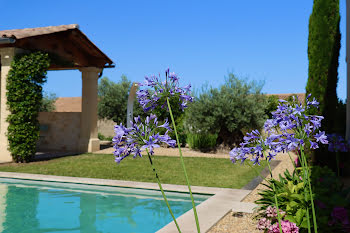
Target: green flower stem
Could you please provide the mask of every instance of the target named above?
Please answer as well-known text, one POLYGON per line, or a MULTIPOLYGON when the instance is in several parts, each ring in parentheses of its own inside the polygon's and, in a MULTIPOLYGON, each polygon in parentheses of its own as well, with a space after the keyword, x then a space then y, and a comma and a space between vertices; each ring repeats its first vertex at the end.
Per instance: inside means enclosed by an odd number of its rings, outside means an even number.
POLYGON ((170 213, 177 228, 179 233, 181 233, 181 231, 174 215, 167 200, 167 199, 161 184, 160 181, 160 180, 155 168, 150 155, 147 149, 146 150, 149 160, 158 183, 158 185, 160 189, 163 196, 165 202, 168 208, 169 212, 170 213))
POLYGON ((311 226, 309 212, 309 207, 306 207, 306 213, 307 221, 308 229, 308 233, 311 233, 311 226))
POLYGON ((195 205, 194 200, 192 193, 191 188, 188 177, 182 154, 182 153, 178 136, 176 126, 172 112, 169 100, 169 98, 167 98, 167 103, 169 111, 173 126, 175 134, 178 147, 179 151, 180 159, 185 176, 187 184, 191 199, 192 203, 193 210, 195 218, 197 230, 198 233, 200 233, 200 230, 198 217, 195 205))
POLYGON ((294 161, 293 161, 289 152, 288 150, 288 155, 293 165, 294 169, 296 169, 296 165, 294 161))
POLYGON ((258 176, 268 183, 270 183, 267 179, 262 176, 249 162, 247 163, 245 163, 249 165, 252 170, 254 170, 254 171, 257 175, 258 176))
MULTIPOLYGON (((301 155, 301 151, 299 156, 299 152, 298 155, 301 166, 303 174, 303 180, 305 186, 307 178, 307 173, 305 165, 304 157, 301 155)), ((309 211, 309 207, 307 205, 306 209, 307 225, 308 233, 311 233, 311 227, 309 211)), ((308 191, 304 189, 304 192, 305 202, 307 202, 307 193, 308 191)))
MULTIPOLYGON (((277 195, 274 183, 272 181, 271 183, 273 188, 274 194, 275 203, 277 211, 277 215, 279 226, 280 233, 284 233, 282 231, 281 222, 281 218, 279 209, 278 204, 277 195)), ((273 179, 272 172, 269 161, 266 159, 268 166, 271 178, 272 179, 273 179)))
POLYGON ((317 233, 317 223, 314 204, 313 198, 313 194, 311 186, 310 176, 309 169, 307 162, 306 157, 304 153, 303 146, 301 146, 300 149, 301 153, 301 157, 303 157, 304 163, 307 179, 308 184, 309 188, 310 198, 312 210, 313 218, 314 228, 314 232, 317 233))

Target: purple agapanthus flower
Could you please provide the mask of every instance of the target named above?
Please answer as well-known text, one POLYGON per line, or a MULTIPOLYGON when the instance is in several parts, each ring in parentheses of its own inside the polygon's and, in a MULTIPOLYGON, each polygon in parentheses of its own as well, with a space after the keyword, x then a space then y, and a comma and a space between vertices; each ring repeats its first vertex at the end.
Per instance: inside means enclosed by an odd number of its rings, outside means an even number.
POLYGON ((340 222, 343 226, 349 226, 350 224, 350 223, 346 208, 342 207, 334 207, 332 212, 331 214, 332 220, 330 220, 328 224, 330 225, 334 225, 335 223, 340 222))
POLYGON ((348 143, 341 135, 335 134, 328 134, 327 137, 329 141, 329 143, 328 150, 331 152, 348 152, 350 149, 350 140, 348 143))
POLYGON ((315 134, 315 136, 314 136, 317 142, 321 142, 323 144, 328 144, 327 136, 326 136, 324 131, 322 132, 318 132, 320 133, 315 134))
POLYGON ((321 126, 322 116, 310 115, 306 115, 306 109, 318 106, 318 102, 314 99, 313 101, 309 101, 310 96, 308 96, 306 107, 299 102, 297 98, 291 103, 284 100, 279 100, 279 104, 276 111, 272 112, 272 119, 265 120, 264 129, 267 135, 264 138, 256 129, 242 138, 245 140, 241 143, 239 148, 234 148, 230 153, 230 157, 233 163, 240 159, 243 162, 251 155, 254 164, 260 164, 258 161, 266 156, 269 161, 274 158, 277 153, 298 150, 308 144, 311 149, 317 149, 319 144, 328 144, 327 135, 319 130, 321 126))
POLYGON ((162 81, 159 76, 145 77, 144 83, 139 83, 139 86, 143 86, 151 89, 142 89, 137 92, 137 98, 144 111, 146 112, 153 109, 160 104, 162 108, 167 107, 166 98, 178 98, 180 102, 180 107, 183 111, 186 108, 188 103, 193 101, 193 97, 191 95, 191 85, 187 85, 183 87, 179 87, 179 77, 174 73, 170 73, 168 68, 165 73, 166 75, 165 81, 162 81))
POLYGON ((153 149, 159 147, 161 143, 165 143, 172 147, 176 146, 176 141, 171 139, 168 133, 171 129, 170 128, 167 119, 164 124, 160 125, 158 123, 157 117, 152 114, 149 116, 147 116, 145 122, 142 122, 140 117, 135 117, 131 124, 131 128, 126 128, 121 124, 114 127, 115 132, 115 136, 112 141, 114 145, 114 150, 115 160, 118 164, 125 158, 132 154, 134 158, 138 157, 142 157, 141 152, 143 150, 148 150, 151 155, 155 152, 153 149), (163 128, 168 129, 164 135, 160 135, 156 132, 158 128, 163 128))

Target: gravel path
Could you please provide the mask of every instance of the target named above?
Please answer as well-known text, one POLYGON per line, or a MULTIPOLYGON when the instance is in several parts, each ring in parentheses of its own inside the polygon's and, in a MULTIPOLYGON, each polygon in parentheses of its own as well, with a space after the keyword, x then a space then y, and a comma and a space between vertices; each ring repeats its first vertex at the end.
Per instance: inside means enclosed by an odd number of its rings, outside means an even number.
MULTIPOLYGON (((210 233, 262 233, 256 229, 257 222, 253 218, 255 214, 238 213, 230 212, 225 216, 213 227, 207 232, 210 233)), ((283 174, 287 168, 291 173, 293 170, 293 165, 288 155, 280 153, 276 156, 276 160, 279 160, 280 162, 272 171, 274 178, 278 178, 278 174, 283 174)), ((182 152, 184 157, 200 157, 221 158, 225 158, 229 159, 229 152, 222 151, 215 153, 203 153, 198 151, 194 151, 188 148, 182 148, 182 152)), ((155 148, 155 155, 174 156, 178 156, 178 149, 174 148, 155 148)), ((258 194, 259 190, 264 189, 264 185, 259 184, 253 191, 244 198, 243 202, 253 202, 259 198, 258 194)), ((105 154, 113 154, 113 148, 108 148, 94 153, 105 154)), ((290 153, 293 160, 296 158, 296 154, 290 153)))

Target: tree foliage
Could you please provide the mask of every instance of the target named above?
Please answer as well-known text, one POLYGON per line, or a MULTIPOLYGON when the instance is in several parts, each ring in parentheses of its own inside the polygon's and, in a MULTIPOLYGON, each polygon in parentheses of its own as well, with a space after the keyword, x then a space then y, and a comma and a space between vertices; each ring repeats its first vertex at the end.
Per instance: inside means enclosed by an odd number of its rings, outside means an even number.
POLYGON ((224 85, 223 85, 218 88, 211 88, 207 90, 203 90, 190 106, 186 115, 186 124, 189 130, 193 133, 205 133, 218 134, 217 144, 223 143, 224 146, 231 146, 238 143, 242 140, 243 135, 246 131, 254 129, 261 128, 266 118, 265 110, 267 103, 266 99, 261 93, 261 91, 263 84, 253 81, 249 81, 237 78, 234 74, 229 73, 224 85))
POLYGON ((39 130, 38 113, 41 105, 42 97, 42 84, 46 82, 46 74, 50 63, 48 55, 40 52, 37 52, 28 54, 16 56, 14 60, 11 64, 11 68, 8 74, 6 87, 7 89, 7 103, 10 113, 7 119, 9 123, 8 132, 9 149, 15 162, 27 162, 35 155, 36 149, 36 143, 39 137, 39 130))
POLYGON ((48 93, 44 92, 40 107, 39 112, 52 112, 56 109, 55 104, 57 97, 55 93, 48 93))
POLYGON ((279 103, 279 97, 276 95, 270 95, 268 96, 267 97, 267 105, 265 111, 265 113, 268 117, 270 120, 272 117, 272 112, 276 110, 279 103))
MULTIPOLYGON (((306 89, 306 94, 311 93, 320 103, 319 110, 312 111, 309 113, 324 116, 324 119, 322 123, 322 130, 324 130, 328 133, 335 133, 335 130, 340 121, 339 116, 341 109, 338 109, 339 104, 336 91, 338 79, 338 71, 339 59, 340 41, 341 37, 339 27, 340 18, 339 11, 339 0, 314 0, 313 9, 309 21, 308 55, 309 63, 309 68, 308 79, 306 89)), ((329 156, 326 146, 324 146, 319 149, 310 153, 314 159, 318 164, 329 165, 332 161, 331 156, 329 156)))
POLYGON ((98 87, 98 96, 99 100, 98 105, 98 116, 101 118, 105 118, 110 119, 117 123, 121 123, 126 124, 126 118, 127 104, 129 92, 131 85, 131 81, 127 79, 126 75, 122 75, 121 80, 117 83, 114 82, 105 77, 100 80, 98 87))
POLYGON ((314 112, 312 113, 322 115, 326 118, 323 123, 324 129, 328 131, 332 129, 336 121, 336 107, 338 103, 337 95, 336 91, 338 79, 338 71, 339 59, 340 41, 341 37, 339 27, 340 18, 339 11, 339 0, 314 0, 313 10, 309 20, 308 56, 309 62, 309 71, 306 89, 307 94, 311 93, 320 103, 320 107, 318 112, 314 112))

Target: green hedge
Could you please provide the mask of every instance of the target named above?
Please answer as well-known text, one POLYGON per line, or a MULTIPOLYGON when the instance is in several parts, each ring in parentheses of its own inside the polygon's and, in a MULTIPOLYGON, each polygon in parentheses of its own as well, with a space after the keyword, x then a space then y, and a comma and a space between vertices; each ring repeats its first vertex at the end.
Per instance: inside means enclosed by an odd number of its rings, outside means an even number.
POLYGON ((112 141, 113 137, 111 136, 104 136, 103 134, 99 133, 98 134, 98 139, 104 141, 112 141))
POLYGON ((196 134, 188 133, 187 136, 187 143, 188 143, 190 148, 193 149, 205 150, 215 148, 216 144, 217 136, 219 135, 215 134, 196 134))
POLYGON ((40 52, 33 53, 16 56, 14 60, 11 64, 11 68, 8 74, 7 81, 7 103, 10 113, 7 119, 9 123, 8 132, 9 149, 15 162, 27 162, 35 155, 36 149, 36 144, 39 137, 39 130, 38 113, 41 105, 42 97, 42 84, 46 82, 46 74, 50 63, 48 54, 44 54, 40 52))

